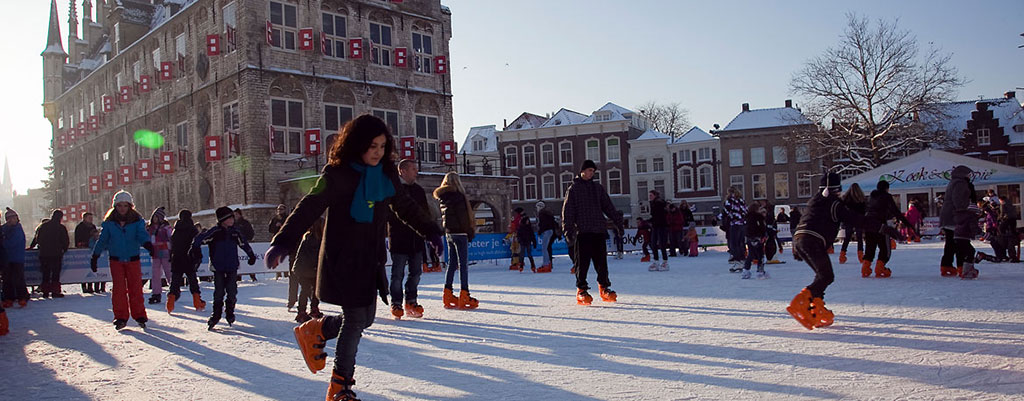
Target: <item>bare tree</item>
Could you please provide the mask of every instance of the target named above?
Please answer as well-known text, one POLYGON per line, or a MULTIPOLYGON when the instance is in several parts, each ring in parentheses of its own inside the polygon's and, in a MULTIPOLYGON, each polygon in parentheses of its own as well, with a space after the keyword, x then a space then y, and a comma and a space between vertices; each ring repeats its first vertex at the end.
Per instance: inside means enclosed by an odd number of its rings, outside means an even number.
POLYGON ((663 104, 652 100, 638 107, 639 110, 648 121, 651 129, 659 132, 664 133, 676 138, 686 133, 692 126, 689 120, 689 111, 681 107, 678 102, 663 104))
POLYGON ((953 139, 938 126, 949 118, 942 103, 952 101, 957 89, 965 83, 950 62, 951 56, 931 47, 922 53, 915 37, 908 31, 899 28, 898 21, 879 20, 873 24, 865 18, 849 13, 846 31, 842 34, 839 44, 807 62, 791 79, 791 92, 806 97, 805 114, 813 121, 827 124, 822 131, 794 133, 795 139, 822 151, 826 159, 843 160, 840 170, 865 171, 902 156, 909 152, 933 146, 948 146, 953 139))

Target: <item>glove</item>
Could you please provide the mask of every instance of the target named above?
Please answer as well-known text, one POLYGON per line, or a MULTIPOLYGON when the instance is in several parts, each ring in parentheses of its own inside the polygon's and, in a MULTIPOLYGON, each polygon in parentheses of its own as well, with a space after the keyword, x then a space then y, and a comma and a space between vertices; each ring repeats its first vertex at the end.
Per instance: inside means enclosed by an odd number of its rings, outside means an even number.
POLYGON ((151 242, 147 242, 143 244, 142 243, 142 247, 147 250, 151 258, 155 258, 155 250, 151 242))
POLYGON ((248 260, 247 262, 249 266, 252 266, 256 264, 257 258, 255 254, 251 254, 248 256, 248 260))
POLYGON ((289 250, 282 246, 276 245, 272 245, 267 251, 265 255, 265 263, 267 267, 271 269, 275 269, 281 261, 283 257, 289 254, 289 250))
POLYGON ((99 255, 94 254, 91 259, 90 262, 90 268, 94 273, 98 271, 98 261, 99 255))
POLYGON ((380 297, 384 304, 389 306, 390 305, 388 297, 388 294, 382 291, 379 294, 380 297))
POLYGON ((435 255, 440 256, 442 253, 443 245, 443 241, 441 235, 435 235, 429 239, 430 243, 433 248, 435 255))

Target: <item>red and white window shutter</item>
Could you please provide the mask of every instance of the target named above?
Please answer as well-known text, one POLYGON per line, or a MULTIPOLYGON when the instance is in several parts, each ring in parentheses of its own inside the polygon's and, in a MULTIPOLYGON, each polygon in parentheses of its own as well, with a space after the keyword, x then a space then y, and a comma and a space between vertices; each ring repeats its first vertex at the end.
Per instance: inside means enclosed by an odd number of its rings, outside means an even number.
POLYGON ((220 54, 220 35, 216 34, 206 35, 206 48, 208 56, 216 56, 220 54))
POLYGON ((401 159, 409 159, 414 160, 416 159, 415 144, 415 137, 402 137, 400 140, 400 151, 401 159))
POLYGON ((131 101, 131 91, 132 87, 130 86, 121 86, 119 91, 120 95, 120 99, 122 103, 127 103, 131 101))
POLYGON ((305 135, 306 139, 305 144, 305 154, 308 156, 315 155, 319 155, 321 152, 321 132, 319 128, 314 129, 309 129, 305 130, 305 135))
POLYGON ((355 59, 361 59, 363 56, 363 43, 362 39, 356 38, 358 39, 350 39, 349 44, 350 58, 355 59))
POLYGON ((161 80, 167 81, 173 79, 173 62, 168 61, 164 61, 160 63, 160 68, 161 80))
POLYGON ((217 161, 222 160, 223 156, 222 143, 222 136, 206 136, 204 139, 205 158, 207 162, 217 161))
POLYGON ((299 50, 314 50, 314 39, 313 28, 304 28, 299 30, 299 50))
POLYGON ((90 131, 94 131, 94 132, 98 130, 99 121, 99 117, 94 115, 95 116, 90 116, 88 119, 88 128, 90 131))
POLYGON ((87 123, 83 121, 84 122, 79 122, 78 125, 77 131, 79 138, 79 140, 84 140, 88 135, 88 125, 87 123))
POLYGON ((448 64, 445 56, 437 56, 434 58, 435 66, 435 73, 440 74, 447 74, 447 68, 448 64))
POLYGON ((139 91, 142 93, 146 93, 150 91, 151 87, 151 77, 148 75, 140 75, 139 80, 139 91))
POLYGON ((115 180, 115 171, 105 171, 103 174, 103 189, 109 190, 114 188, 116 183, 115 180))
POLYGON ((152 160, 148 159, 141 159, 136 162, 136 168, 137 178, 141 180, 147 180, 152 179, 153 175, 153 169, 152 160))
POLYGON ((446 141, 440 143, 442 154, 442 159, 445 164, 455 164, 456 160, 456 154, 455 143, 451 141, 446 141))
POLYGON ((395 59, 394 62, 395 67, 403 68, 407 67, 408 49, 404 47, 400 47, 395 49, 394 54, 395 59))
POLYGON ((133 167, 129 165, 119 166, 119 185, 130 185, 133 180, 133 167))
POLYGON ((101 188, 100 180, 101 176, 89 176, 89 193, 94 194, 99 193, 101 188))
POLYGON ((111 96, 107 95, 103 95, 102 98, 102 102, 103 112, 108 113, 113 111, 113 99, 111 96))
POLYGON ((174 161, 175 155, 173 151, 167 151, 165 152, 161 152, 159 156, 159 172, 162 174, 170 174, 174 172, 174 161))
POLYGON ((67 143, 70 144, 68 145, 77 143, 78 136, 77 133, 77 129, 72 127, 68 131, 68 139, 67 143))
POLYGON ((266 22, 266 43, 271 46, 273 46, 274 45, 273 40, 273 25, 268 19, 266 22))

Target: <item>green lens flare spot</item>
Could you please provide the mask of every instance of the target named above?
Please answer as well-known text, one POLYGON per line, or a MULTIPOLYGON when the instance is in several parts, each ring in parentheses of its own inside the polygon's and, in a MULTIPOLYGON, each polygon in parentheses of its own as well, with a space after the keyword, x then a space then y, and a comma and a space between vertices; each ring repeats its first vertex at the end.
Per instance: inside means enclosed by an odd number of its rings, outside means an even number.
POLYGON ((150 149, 158 149, 162 147, 165 141, 162 135, 159 133, 148 130, 139 130, 134 133, 134 141, 140 146, 150 149))

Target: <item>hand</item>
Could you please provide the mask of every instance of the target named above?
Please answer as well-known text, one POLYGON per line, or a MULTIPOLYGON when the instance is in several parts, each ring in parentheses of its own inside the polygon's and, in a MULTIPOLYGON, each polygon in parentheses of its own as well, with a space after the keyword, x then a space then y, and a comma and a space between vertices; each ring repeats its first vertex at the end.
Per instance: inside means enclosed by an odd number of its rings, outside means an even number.
POLYGON ((388 298, 388 294, 383 292, 380 292, 380 297, 384 304, 389 306, 390 304, 388 298))
POLYGON ((442 254, 443 246, 443 241, 441 235, 437 235, 430 238, 429 240, 434 251, 435 255, 439 256, 442 254))
POLYGON ((275 269, 284 257, 289 254, 288 250, 281 246, 274 246, 272 245, 267 251, 265 255, 265 263, 267 267, 271 269, 275 269))
POLYGON ((142 247, 147 250, 151 258, 155 258, 155 249, 151 242, 147 242, 143 244, 142 243, 142 247))
POLYGON ((98 260, 99 256, 94 254, 91 259, 90 262, 90 268, 94 273, 98 271, 98 260))
POLYGON ((251 254, 250 256, 249 254, 248 260, 247 262, 249 266, 252 266, 256 264, 257 258, 255 254, 251 254))

